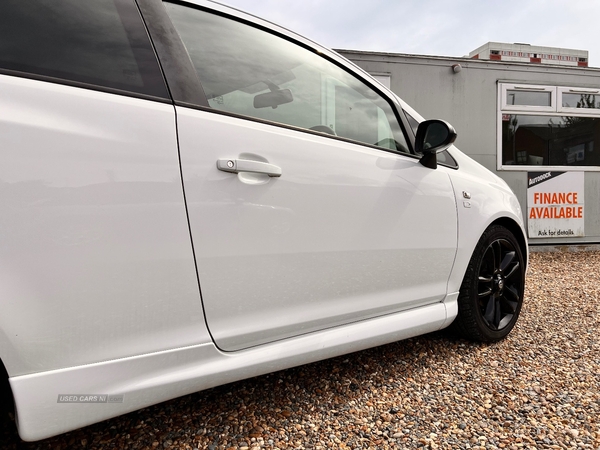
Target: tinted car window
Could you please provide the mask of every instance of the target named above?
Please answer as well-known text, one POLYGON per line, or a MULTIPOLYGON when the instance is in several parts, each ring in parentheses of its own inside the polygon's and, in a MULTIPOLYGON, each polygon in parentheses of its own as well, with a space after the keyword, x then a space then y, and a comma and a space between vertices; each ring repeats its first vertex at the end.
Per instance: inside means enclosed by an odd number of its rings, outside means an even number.
POLYGON ((323 57, 281 37, 230 19, 181 5, 166 3, 166 8, 188 51, 201 81, 210 106, 215 109, 313 130, 342 137, 396 151, 408 151, 404 135, 388 101, 366 84, 323 57))
POLYGON ((168 97, 161 73, 137 8, 133 0, 96 0, 92 2, 77 0, 38 0, 34 1, 12 0, 3 0, 0 18, 0 68, 42 76, 162 97, 168 97))

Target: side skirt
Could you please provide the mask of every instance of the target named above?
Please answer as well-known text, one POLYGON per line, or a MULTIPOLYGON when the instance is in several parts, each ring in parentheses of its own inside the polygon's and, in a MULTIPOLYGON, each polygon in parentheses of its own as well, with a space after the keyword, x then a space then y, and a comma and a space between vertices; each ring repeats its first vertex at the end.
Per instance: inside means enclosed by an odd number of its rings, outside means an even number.
POLYGON ((9 378, 16 404, 18 432, 24 441, 33 441, 43 439, 181 396, 216 386, 396 341, 439 330, 453 320, 452 307, 453 301, 447 302, 325 330, 233 353, 222 353, 211 343, 99 363, 9 378))

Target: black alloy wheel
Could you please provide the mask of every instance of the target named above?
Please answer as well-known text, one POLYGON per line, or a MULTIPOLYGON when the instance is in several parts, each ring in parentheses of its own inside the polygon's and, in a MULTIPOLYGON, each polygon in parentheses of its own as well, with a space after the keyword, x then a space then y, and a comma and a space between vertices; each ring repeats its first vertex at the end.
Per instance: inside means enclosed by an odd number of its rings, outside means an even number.
POLYGON ((465 337, 482 342, 492 342, 500 340, 507 336, 516 323, 522 306, 525 281, 525 264, 519 244, 510 231, 503 227, 496 225, 487 229, 477 245, 471 259, 461 287, 458 302, 458 316, 452 327, 465 337))
POLYGON ((508 240, 498 239, 490 244, 486 250, 479 270, 478 285, 478 295, 481 314, 484 321, 491 330, 501 330, 510 324, 518 308, 522 293, 521 294, 522 265, 517 257, 517 252, 508 240))

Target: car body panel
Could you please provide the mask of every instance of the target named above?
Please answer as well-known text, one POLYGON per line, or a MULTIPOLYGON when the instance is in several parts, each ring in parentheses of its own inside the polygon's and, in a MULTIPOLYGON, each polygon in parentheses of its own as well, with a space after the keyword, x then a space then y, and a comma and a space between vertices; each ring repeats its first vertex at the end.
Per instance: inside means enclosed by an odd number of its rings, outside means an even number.
POLYGON ((11 378, 11 386, 16 400, 19 432, 22 438, 29 441, 41 439, 126 413, 163 401, 226 383, 388 343, 437 330, 444 324, 447 317, 446 307, 442 302, 429 306, 334 328, 234 353, 222 353, 212 343, 78 367, 11 378), (77 399, 83 394, 106 395, 106 401, 90 403, 79 401, 58 403, 59 395, 76 394, 77 399), (109 402, 109 396, 117 401, 109 402))
POLYGON ((525 236, 522 210, 516 198, 506 182, 454 147, 450 152, 460 166, 461 170, 455 171, 451 176, 453 187, 456 197, 460 225, 459 230, 457 259, 448 287, 450 291, 459 289, 471 256, 483 232, 492 224, 501 219, 514 224, 511 230, 522 244, 521 250, 526 263, 528 259, 528 249, 525 236))
POLYGON ((182 170, 204 307, 210 332, 220 349, 233 351, 329 327, 438 302, 445 298, 447 281, 454 261, 457 235, 456 206, 449 177, 445 169, 433 171, 424 167, 414 158, 290 129, 207 112, 177 107, 178 125, 182 170), (217 170, 216 161, 223 158, 265 161, 282 169, 281 177, 250 173, 230 173, 217 170))
POLYGON ((13 376, 80 365, 206 342, 211 338, 206 331, 198 288, 182 191, 176 143, 173 105, 164 104, 56 84, 0 75, 0 147, 5 155, 0 170, 0 206, 2 210, 0 252, 0 282, 3 294, 2 302, 0 352, 9 374, 13 376))
MULTIPOLYGON (((490 225, 499 220, 506 220, 514 225, 511 230, 522 243, 521 248, 526 264, 528 260, 528 248, 522 209, 516 197, 505 181, 465 154, 453 145, 449 151, 457 163, 459 169, 449 172, 456 198, 459 224, 458 248, 456 261, 448 285, 448 292, 457 292, 463 280, 468 263, 481 235, 490 225)), ((396 95, 390 92, 401 108, 409 114, 419 123, 425 120, 420 114, 396 95)))

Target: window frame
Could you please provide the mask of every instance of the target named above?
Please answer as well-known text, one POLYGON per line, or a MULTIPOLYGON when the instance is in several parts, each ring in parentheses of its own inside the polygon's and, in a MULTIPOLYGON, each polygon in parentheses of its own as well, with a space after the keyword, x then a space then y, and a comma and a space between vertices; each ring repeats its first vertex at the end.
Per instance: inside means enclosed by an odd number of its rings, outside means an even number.
POLYGON ((554 112, 556 109, 556 90, 554 87, 541 85, 506 84, 505 84, 501 84, 501 109, 507 111, 514 111, 512 110, 520 111, 543 112, 554 112), (517 105, 512 105, 507 103, 508 91, 516 91, 536 93, 542 92, 546 92, 550 93, 551 102, 549 106, 517 105))
POLYGON ((503 133, 503 115, 525 115, 545 117, 575 117, 600 118, 600 109, 562 107, 562 94, 567 93, 588 93, 600 96, 600 87, 596 88, 588 86, 584 87, 532 84, 498 81, 497 95, 496 142, 497 171, 577 171, 600 172, 600 166, 563 165, 503 164, 503 153, 502 141, 503 133), (520 105, 507 105, 507 91, 516 89, 528 92, 551 92, 551 102, 553 106, 547 107, 520 105))
MULTIPOLYGON (((407 131, 409 127, 407 119, 402 116, 400 104, 391 96, 386 95, 377 84, 369 79, 369 75, 355 70, 345 62, 343 58, 328 49, 319 46, 313 42, 301 36, 263 20, 219 4, 206 4, 202 1, 158 0, 138 0, 142 12, 153 3, 161 3, 160 11, 162 26, 160 30, 152 25, 148 26, 153 42, 163 40, 165 34, 172 34, 180 46, 185 50, 185 45, 172 22, 163 4, 168 3, 177 4, 226 18, 267 33, 296 45, 324 59, 329 63, 336 66, 378 94, 390 107, 406 143, 408 152, 390 149, 351 139, 342 136, 332 135, 297 126, 232 112, 216 109, 209 106, 203 88, 201 96, 196 95, 195 101, 189 91, 185 94, 172 91, 174 104, 180 106, 191 108, 293 130, 363 146, 419 160, 420 156, 414 152, 414 138, 407 131), (165 30, 166 23, 169 29, 165 30), (197 99, 202 97, 201 102, 197 99)), ((168 53, 168 46, 157 43, 156 48, 161 65, 168 65, 173 56, 168 53)), ((165 71, 168 85, 175 84, 182 84, 176 71, 165 71)), ((187 51, 178 55, 179 63, 191 67, 195 74, 195 69, 187 51)), ((203 85, 196 74, 197 81, 200 87, 203 85)), ((154 8, 157 15, 159 9, 154 8)))
POLYGON ((557 88, 557 97, 561 100, 557 104, 557 111, 560 112, 566 113, 573 116, 585 115, 586 116, 600 116, 600 108, 581 108, 567 107, 563 106, 562 98, 563 94, 589 94, 594 95, 600 98, 600 88, 595 89, 591 88, 558 87, 557 88))

